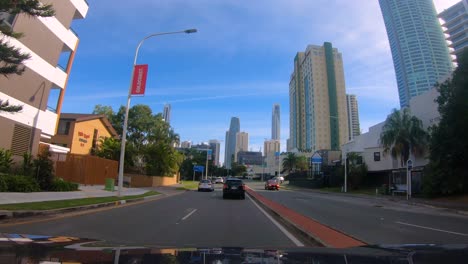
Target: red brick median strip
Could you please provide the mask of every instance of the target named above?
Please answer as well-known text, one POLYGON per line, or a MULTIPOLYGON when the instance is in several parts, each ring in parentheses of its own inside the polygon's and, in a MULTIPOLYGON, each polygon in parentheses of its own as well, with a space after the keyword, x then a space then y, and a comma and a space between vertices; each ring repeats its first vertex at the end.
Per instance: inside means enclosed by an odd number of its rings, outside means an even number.
POLYGON ((303 231, 309 234, 327 247, 338 248, 344 248, 362 246, 366 245, 365 243, 322 224, 310 218, 296 212, 280 204, 270 200, 249 188, 246 187, 247 192, 282 217, 288 220, 303 231))

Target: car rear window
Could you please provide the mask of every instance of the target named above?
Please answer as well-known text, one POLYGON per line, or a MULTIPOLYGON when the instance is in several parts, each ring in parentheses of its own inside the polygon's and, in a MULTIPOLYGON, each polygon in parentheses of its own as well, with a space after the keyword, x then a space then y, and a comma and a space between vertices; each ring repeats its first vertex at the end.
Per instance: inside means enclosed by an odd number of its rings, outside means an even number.
POLYGON ((210 183, 210 181, 208 180, 202 180, 201 183, 210 183))
POLYGON ((231 186, 237 186, 242 185, 242 181, 238 180, 227 180, 227 181, 226 183, 231 186))

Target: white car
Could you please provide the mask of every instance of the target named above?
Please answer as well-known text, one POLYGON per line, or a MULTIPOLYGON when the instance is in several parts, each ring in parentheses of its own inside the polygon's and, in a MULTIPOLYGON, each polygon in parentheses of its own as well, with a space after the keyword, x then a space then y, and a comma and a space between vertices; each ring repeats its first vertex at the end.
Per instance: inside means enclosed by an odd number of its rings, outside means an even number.
POLYGON ((224 181, 222 177, 217 177, 215 180, 215 182, 216 184, 221 183, 221 184, 225 182, 224 181))
POLYGON ((284 177, 282 176, 278 176, 280 177, 275 177, 276 181, 277 180, 281 183, 285 182, 284 181, 284 177))
POLYGON ((202 180, 199 182, 198 189, 199 192, 204 191, 212 191, 210 192, 214 191, 214 187, 211 181, 209 180, 202 180))

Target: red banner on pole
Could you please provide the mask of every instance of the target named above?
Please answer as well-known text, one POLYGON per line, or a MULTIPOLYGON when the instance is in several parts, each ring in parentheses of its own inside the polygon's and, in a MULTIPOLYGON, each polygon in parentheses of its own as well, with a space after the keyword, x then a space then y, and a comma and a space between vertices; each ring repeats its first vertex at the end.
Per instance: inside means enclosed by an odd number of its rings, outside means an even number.
POLYGON ((145 65, 135 65, 134 70, 132 85, 131 91, 131 95, 138 95, 143 96, 145 92, 146 83, 148 68, 148 64, 143 64, 145 65))

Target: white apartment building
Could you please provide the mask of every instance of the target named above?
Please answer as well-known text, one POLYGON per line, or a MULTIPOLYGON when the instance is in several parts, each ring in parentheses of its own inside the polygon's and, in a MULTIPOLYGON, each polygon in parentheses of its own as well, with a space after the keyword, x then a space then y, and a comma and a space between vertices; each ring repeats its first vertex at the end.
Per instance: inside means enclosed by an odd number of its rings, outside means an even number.
MULTIPOLYGON (((346 153, 354 152, 359 153, 363 156, 363 161, 367 164, 369 172, 385 171, 401 168, 399 160, 395 159, 388 153, 384 153, 384 149, 380 143, 380 137, 385 121, 384 121, 369 128, 369 131, 360 135, 355 137, 354 140, 342 146, 342 157, 344 157, 346 153)), ((411 113, 422 121, 424 129, 438 123, 440 119, 440 115, 437 109, 437 105, 434 101, 438 96, 439 94, 435 88, 434 88, 426 92, 410 99, 410 107, 411 113)), ((426 165, 428 161, 423 154, 423 156, 412 157, 413 161, 414 167, 418 167, 426 165)))
POLYGON ((25 33, 22 38, 17 39, 2 35, 0 37, 9 44, 18 48, 23 52, 29 54, 31 58, 24 62, 25 72, 21 75, 0 76, 0 100, 7 101, 12 105, 23 105, 23 110, 18 113, 10 113, 0 112, 0 126, 2 130, 0 141, 0 148, 10 149, 14 155, 18 156, 28 152, 33 154, 37 153, 40 142, 48 144, 55 133, 62 106, 65 91, 67 87, 67 83, 79 41, 78 37, 71 28, 72 22, 76 19, 84 19, 88 11, 88 3, 84 0, 50 0, 46 2, 53 5, 56 15, 52 17, 42 17, 36 18, 21 14, 15 16, 3 13, 4 23, 9 26, 16 32, 25 33))
POLYGON ((347 105, 348 125, 348 139, 349 141, 353 140, 356 136, 360 135, 360 127, 359 118, 358 103, 356 97, 356 95, 352 95, 348 94, 346 96, 347 105))
POLYGON ((273 155, 274 157, 275 153, 276 152, 280 152, 280 141, 278 140, 266 140, 268 141, 264 141, 264 155, 265 157, 273 155))
POLYGON ((439 18, 440 18, 444 21, 442 25, 448 41, 450 41, 450 47, 454 50, 452 54, 456 55, 457 57, 460 56, 462 51, 468 47, 468 0, 463 0, 445 10, 439 14, 439 18))
POLYGON ((237 153, 240 151, 248 151, 249 142, 248 133, 244 132, 240 132, 236 133, 236 139, 235 158, 236 163, 237 161, 237 153))
POLYGON ((290 105, 290 139, 291 149, 314 151, 322 149, 339 150, 341 145, 348 141, 348 122, 346 101, 345 84, 342 54, 328 42, 325 42, 323 46, 309 45, 305 52, 298 52, 294 60, 294 70, 291 76, 289 87, 290 105))

